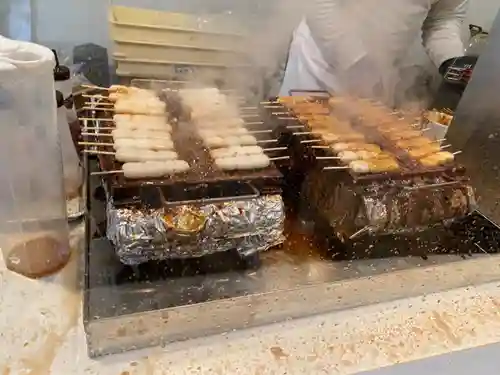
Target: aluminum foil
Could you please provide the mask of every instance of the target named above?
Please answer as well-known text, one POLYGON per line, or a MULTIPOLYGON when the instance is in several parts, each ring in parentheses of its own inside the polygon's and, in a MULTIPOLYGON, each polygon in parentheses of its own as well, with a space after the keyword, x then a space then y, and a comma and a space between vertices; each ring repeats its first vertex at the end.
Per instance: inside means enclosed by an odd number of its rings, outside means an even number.
POLYGON ((243 256, 266 250, 285 241, 283 235, 285 214, 282 198, 278 194, 244 201, 235 201, 218 204, 210 204, 199 207, 191 206, 182 206, 172 209, 147 210, 143 209, 115 207, 112 200, 108 201, 107 212, 107 237, 114 245, 117 255, 122 263, 129 265, 135 265, 152 260, 199 257, 219 252, 235 249, 243 256))
POLYGON ((439 186, 448 182, 440 178, 415 181, 401 181, 398 185, 388 180, 384 183, 374 184, 368 186, 347 184, 338 179, 332 178, 330 174, 319 172, 311 172, 306 178, 302 191, 304 200, 321 216, 326 219, 337 235, 342 241, 348 238, 352 239, 367 232, 374 234, 392 234, 421 231, 435 225, 450 223, 471 213, 476 207, 476 203, 473 189, 464 182, 451 185, 439 186))

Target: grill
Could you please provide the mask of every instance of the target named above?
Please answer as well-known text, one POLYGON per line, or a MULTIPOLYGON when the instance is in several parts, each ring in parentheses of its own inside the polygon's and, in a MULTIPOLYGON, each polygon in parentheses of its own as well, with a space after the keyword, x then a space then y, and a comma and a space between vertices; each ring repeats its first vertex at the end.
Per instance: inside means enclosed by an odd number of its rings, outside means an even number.
MULTIPOLYGON (((164 92, 159 96, 174 110, 170 114, 170 121, 173 125, 172 138, 179 158, 188 162, 191 168, 187 172, 160 179, 126 179, 123 174, 111 172, 121 170, 122 163, 118 162, 112 154, 112 146, 104 146, 113 138, 93 135, 88 128, 97 131, 101 134, 111 134, 112 112, 101 108, 85 110, 84 114, 88 127, 84 127, 85 141, 94 144, 101 151, 97 151, 102 177, 109 193, 117 204, 144 204, 150 207, 159 207, 159 205, 179 205, 191 203, 221 202, 225 200, 246 199, 262 195, 280 193, 282 176, 277 167, 286 161, 287 150, 278 150, 266 152, 270 158, 280 158, 264 169, 257 170, 223 171, 214 166, 214 161, 189 122, 189 114, 184 111, 174 91, 164 92), (94 126, 88 126, 89 121, 94 126)), ((263 148, 276 149, 272 131, 261 124, 260 115, 254 111, 246 119, 253 124, 251 130, 258 132, 254 134, 263 148)), ((106 102, 105 96, 99 100, 106 102)))
MULTIPOLYGON (((353 244, 363 237, 391 235, 392 237, 419 234, 437 226, 448 226, 474 211, 476 204, 474 193, 465 174, 465 168, 453 162, 440 166, 425 166, 413 159, 403 150, 397 147, 394 141, 380 133, 375 126, 368 126, 362 115, 337 108, 332 108, 327 97, 323 94, 319 97, 310 97, 307 102, 319 104, 330 115, 334 115, 351 124, 354 130, 363 134, 368 142, 379 146, 383 151, 392 154, 400 167, 397 171, 378 173, 358 173, 342 165, 337 154, 316 135, 306 119, 285 105, 273 100, 262 104, 262 110, 266 115, 267 121, 276 123, 281 133, 281 143, 291 143, 293 184, 301 184, 301 214, 317 222, 324 221, 322 228, 329 227, 329 231, 343 244, 353 244)), ((401 113, 393 113, 394 121, 406 121, 401 113)), ((416 123, 414 128, 423 129, 424 124, 416 123)))

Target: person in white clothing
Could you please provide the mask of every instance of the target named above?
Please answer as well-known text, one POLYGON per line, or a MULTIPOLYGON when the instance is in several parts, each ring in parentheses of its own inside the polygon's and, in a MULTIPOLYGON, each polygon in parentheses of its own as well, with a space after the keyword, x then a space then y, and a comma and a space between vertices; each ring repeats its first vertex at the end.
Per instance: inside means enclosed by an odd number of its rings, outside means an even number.
POLYGON ((376 88, 386 90, 385 95, 398 79, 398 67, 416 38, 421 36, 423 46, 434 65, 443 73, 450 62, 464 54, 464 46, 462 40, 462 25, 467 10, 468 0, 309 0, 307 13, 294 33, 290 49, 280 95, 288 95, 290 90, 296 89, 309 90, 325 90, 333 93, 344 92, 367 96, 376 96, 376 88))

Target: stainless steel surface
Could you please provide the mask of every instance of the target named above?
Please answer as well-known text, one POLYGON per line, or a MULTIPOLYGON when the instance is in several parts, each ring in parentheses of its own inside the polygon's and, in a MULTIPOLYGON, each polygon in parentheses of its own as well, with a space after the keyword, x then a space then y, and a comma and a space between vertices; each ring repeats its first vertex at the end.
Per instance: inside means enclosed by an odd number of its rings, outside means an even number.
MULTIPOLYGON (((326 312, 356 307, 426 293, 436 292, 466 285, 467 281, 461 276, 467 274, 466 261, 455 255, 432 256, 426 261, 419 257, 376 260, 362 260, 351 262, 333 262, 320 256, 313 245, 305 244, 299 236, 289 236, 284 249, 267 252, 262 259, 262 265, 258 270, 228 272, 175 278, 154 282, 110 285, 109 281, 115 277, 110 266, 108 274, 92 274, 88 276, 92 283, 86 293, 85 323, 90 355, 97 356, 177 341, 326 312), (460 262, 464 267, 451 266, 452 262, 460 262)), ((89 259, 90 263, 113 264, 112 251, 105 240, 96 240, 92 245, 89 259)))

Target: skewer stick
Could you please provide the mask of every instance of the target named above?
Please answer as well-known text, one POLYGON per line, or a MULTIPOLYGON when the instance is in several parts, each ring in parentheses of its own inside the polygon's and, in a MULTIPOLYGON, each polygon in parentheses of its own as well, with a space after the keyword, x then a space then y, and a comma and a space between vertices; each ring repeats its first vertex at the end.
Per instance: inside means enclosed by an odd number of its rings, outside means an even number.
POLYGON ((360 235, 365 233, 366 232, 370 230, 369 226, 365 226, 365 227, 359 230, 350 236, 349 239, 351 239, 351 240, 360 235))
POLYGON ((293 120, 300 121, 297 118, 289 116, 290 117, 276 117, 280 120, 293 120))
POLYGON ((258 110, 258 107, 248 106, 250 107, 239 107, 240 110, 258 110))
POLYGON ((112 134, 104 133, 83 133, 82 131, 81 135, 84 136, 89 136, 106 137, 113 137, 112 134))
POLYGON ((116 174, 120 174, 124 173, 123 170, 112 170, 110 171, 105 171, 95 172, 91 172, 91 175, 96 176, 103 175, 116 174))
POLYGON ((85 110, 91 110, 106 111, 110 111, 114 112, 115 110, 114 106, 113 108, 96 108, 84 106, 85 107, 81 107, 80 109, 85 110))
POLYGON ((278 109, 283 107, 280 105, 263 105, 263 108, 270 109, 278 109))
POLYGON ((259 140, 258 139, 257 144, 262 143, 274 143, 279 141, 276 139, 270 139, 268 140, 259 140))
MULTIPOLYGON (((115 127, 82 127, 82 131, 89 130, 114 130, 117 128, 115 127)), ((95 135, 94 133, 93 135, 95 135)))
POLYGON ((248 132, 248 134, 257 134, 268 133, 272 133, 273 130, 269 129, 268 130, 264 130, 252 131, 248 132))
POLYGON ((260 115, 258 114, 243 114, 239 116, 243 119, 244 118, 251 118, 260 117, 260 115))
POLYGON ((85 102, 84 105, 85 106, 99 105, 106 106, 114 106, 114 103, 106 102, 85 102))
POLYGON ((277 116, 282 115, 286 115, 290 113, 286 111, 281 111, 283 112, 272 112, 272 115, 276 115, 277 116))
POLYGON ((82 121, 86 120, 95 121, 103 121, 114 122, 114 120, 112 119, 106 119, 108 118, 101 119, 93 118, 81 117, 79 118, 78 119, 78 120, 82 120, 82 121))
POLYGON ((346 170, 351 168, 348 166, 326 166, 328 167, 323 167, 323 170, 346 170))
POLYGON ((297 132, 291 133, 294 135, 306 135, 315 134, 315 133, 307 131, 308 132, 297 132))
POLYGON ((291 130, 296 129, 301 129, 305 127, 305 125, 289 125, 291 126, 286 126, 286 128, 291 130))
POLYGON ((81 87, 93 89, 96 89, 104 91, 110 91, 110 88, 108 88, 92 85, 87 85, 83 84, 82 86, 81 84, 81 87))
POLYGON ((281 160, 285 160, 290 159, 290 156, 281 156, 283 157, 278 157, 270 158, 268 159, 272 161, 281 160))
POLYGON ((89 146, 114 146, 114 144, 113 143, 109 143, 91 142, 78 142, 78 145, 89 146))
POLYGON ((245 125, 260 125, 265 123, 262 121, 257 121, 255 122, 245 122, 245 125))
POLYGON ((286 150, 289 148, 287 147, 275 147, 273 148, 266 148, 261 150, 267 152, 280 151, 286 150))
POLYGON ((279 102, 275 101, 262 101, 259 103, 265 105, 272 104, 276 104, 279 102))
POLYGON ((109 155, 115 155, 115 153, 113 152, 104 151, 94 150, 83 150, 83 153, 91 154, 95 154, 100 155, 98 154, 109 155))
POLYGON ((314 157, 318 160, 337 160, 341 159, 340 157, 330 156, 326 156, 322 157, 316 156, 318 157, 314 157))
POLYGON ((330 147, 328 146, 313 146, 315 145, 311 146, 311 148, 316 149, 330 149, 330 147))
POLYGON ((93 95, 85 94, 80 95, 85 98, 102 99, 109 99, 109 97, 107 96, 105 96, 98 94, 93 95))
POLYGON ((311 139, 309 140, 304 140, 300 142, 301 144, 316 143, 323 141, 319 139, 311 139))
POLYGON ((446 149, 452 146, 450 145, 452 144, 447 144, 449 145, 444 145, 440 147, 441 150, 446 149))
POLYGON ((453 152, 452 155, 454 155, 454 156, 462 153, 462 152, 460 149, 459 151, 453 152))

